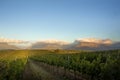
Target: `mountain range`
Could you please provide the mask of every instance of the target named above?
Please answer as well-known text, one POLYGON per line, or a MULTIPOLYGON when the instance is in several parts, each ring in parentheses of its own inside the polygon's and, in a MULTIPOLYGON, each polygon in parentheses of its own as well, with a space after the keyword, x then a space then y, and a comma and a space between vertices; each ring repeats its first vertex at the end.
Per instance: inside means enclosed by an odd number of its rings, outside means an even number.
POLYGON ((19 48, 13 45, 11 45, 7 43, 0 43, 0 50, 4 50, 8 49, 6 50, 11 49, 19 49, 19 48))
POLYGON ((27 41, 13 40, 0 39, 0 50, 5 49, 23 49, 17 45, 21 45, 23 42, 25 46, 27 44, 25 43, 30 43, 31 45, 32 46, 27 46, 26 49, 59 49, 74 50, 109 50, 116 49, 120 49, 120 42, 113 42, 112 40, 108 39, 99 39, 91 38, 88 38, 84 39, 78 39, 73 42, 62 41, 58 40, 47 40, 39 41, 32 43, 27 41))
POLYGON ((116 49, 120 49, 120 42, 113 42, 113 41, 109 39, 104 39, 104 40, 89 38, 91 39, 80 39, 73 41, 75 42, 69 43, 62 41, 53 41, 55 40, 47 41, 40 41, 33 44, 32 45, 30 48, 33 49, 60 49, 75 50, 107 50, 116 49))

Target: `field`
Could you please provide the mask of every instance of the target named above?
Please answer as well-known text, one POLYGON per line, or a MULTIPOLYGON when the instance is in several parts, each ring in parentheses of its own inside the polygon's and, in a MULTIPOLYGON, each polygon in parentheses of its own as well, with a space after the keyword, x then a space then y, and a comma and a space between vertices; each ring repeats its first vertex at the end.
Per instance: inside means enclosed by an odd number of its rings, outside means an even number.
POLYGON ((0 80, 120 80, 120 50, 101 51, 83 51, 65 50, 1 50, 0 53, 0 80))

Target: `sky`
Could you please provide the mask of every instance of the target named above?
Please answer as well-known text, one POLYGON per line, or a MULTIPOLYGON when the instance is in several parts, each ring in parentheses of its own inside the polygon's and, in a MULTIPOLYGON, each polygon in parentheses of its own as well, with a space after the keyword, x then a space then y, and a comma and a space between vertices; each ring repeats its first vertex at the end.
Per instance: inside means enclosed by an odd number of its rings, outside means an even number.
POLYGON ((68 41, 72 41, 78 38, 97 38, 108 39, 106 38, 116 41, 120 41, 120 37, 119 33, 120 29, 120 0, 0 0, 0 37, 4 37, 14 39, 23 40, 27 40, 31 41, 45 39, 55 39, 68 41))

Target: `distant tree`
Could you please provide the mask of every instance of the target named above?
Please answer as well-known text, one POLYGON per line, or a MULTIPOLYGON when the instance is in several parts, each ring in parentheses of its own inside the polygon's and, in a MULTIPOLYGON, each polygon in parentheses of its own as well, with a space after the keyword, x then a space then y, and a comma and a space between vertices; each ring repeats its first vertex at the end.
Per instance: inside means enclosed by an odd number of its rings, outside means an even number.
POLYGON ((58 49, 57 49, 53 52, 58 53, 61 51, 58 49))

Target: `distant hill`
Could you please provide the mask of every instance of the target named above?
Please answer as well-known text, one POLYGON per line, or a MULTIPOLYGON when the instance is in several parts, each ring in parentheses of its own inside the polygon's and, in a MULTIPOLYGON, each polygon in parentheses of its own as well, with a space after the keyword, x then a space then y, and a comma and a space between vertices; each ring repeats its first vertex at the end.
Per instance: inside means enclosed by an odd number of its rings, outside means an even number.
POLYGON ((13 49, 17 49, 19 48, 13 45, 7 44, 9 43, 0 43, 0 50, 13 49))
POLYGON ((105 44, 100 44, 88 42, 81 42, 77 44, 72 43, 74 44, 71 44, 64 47, 64 49, 68 49, 73 50, 71 49, 76 50, 107 50, 120 49, 120 43, 110 44, 111 45, 105 44))
POLYGON ((74 42, 66 44, 65 42, 61 42, 57 41, 58 42, 54 41, 56 42, 52 41, 54 42, 39 42, 32 44, 31 49, 60 49, 75 50, 109 50, 116 49, 120 49, 120 43, 119 42, 113 43, 112 42, 112 41, 108 39, 102 40, 96 40, 92 39, 91 41, 89 40, 90 41, 86 40, 75 40, 74 42))
POLYGON ((60 41, 52 40, 48 40, 50 41, 43 41, 37 42, 33 44, 32 45, 30 48, 31 49, 63 49, 63 46, 68 45, 68 43, 60 41))

